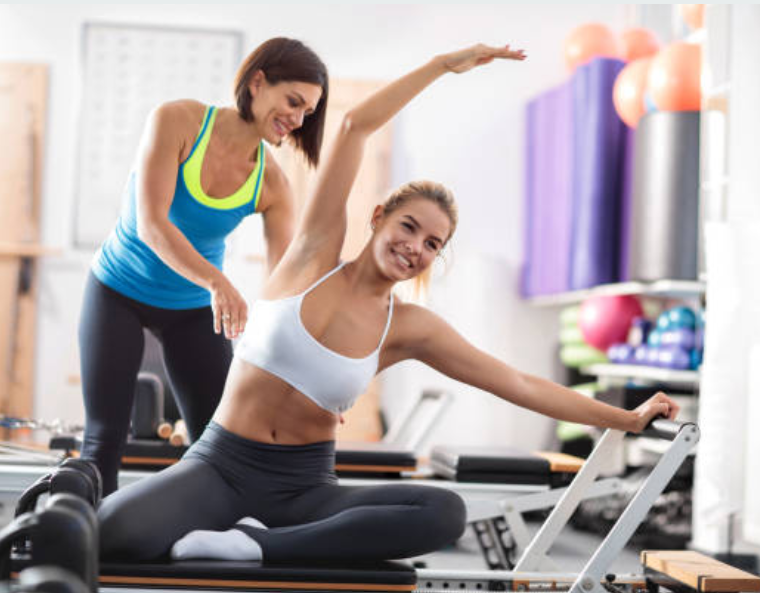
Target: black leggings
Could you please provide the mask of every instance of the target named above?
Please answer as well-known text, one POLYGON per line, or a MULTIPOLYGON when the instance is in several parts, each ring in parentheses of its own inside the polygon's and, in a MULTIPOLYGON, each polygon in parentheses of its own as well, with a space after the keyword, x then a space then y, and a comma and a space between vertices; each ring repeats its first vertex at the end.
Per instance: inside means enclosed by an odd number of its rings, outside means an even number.
POLYGON ((250 516, 262 521, 269 529, 245 529, 262 548, 264 562, 378 560, 411 557, 431 552, 455 542, 462 535, 465 525, 465 507, 459 495, 445 489, 418 485, 396 484, 381 486, 339 486, 334 471, 334 441, 302 445, 281 445, 260 443, 239 437, 212 421, 203 435, 177 464, 121 490, 104 500, 99 510, 102 558, 124 561, 142 561, 159 559, 166 556, 175 542, 192 530, 227 530, 243 517, 250 516))
POLYGON ((129 426, 136 384, 144 349, 143 327, 153 332, 163 345, 164 361, 181 414, 186 423, 191 442, 198 439, 214 412, 221 397, 232 356, 231 343, 221 334, 214 334, 211 307, 182 310, 161 309, 135 301, 105 286, 90 272, 86 286, 79 328, 81 371, 86 417, 82 456, 95 462, 103 475, 105 495, 117 489, 117 476, 129 426))

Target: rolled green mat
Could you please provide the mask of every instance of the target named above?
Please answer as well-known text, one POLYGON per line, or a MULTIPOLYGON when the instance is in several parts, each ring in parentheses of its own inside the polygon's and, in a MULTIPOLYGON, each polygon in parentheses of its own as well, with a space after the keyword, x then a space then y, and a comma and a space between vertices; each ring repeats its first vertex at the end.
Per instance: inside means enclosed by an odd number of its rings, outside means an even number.
POLYGON ((567 442, 590 436, 589 426, 563 421, 559 421, 557 427, 556 434, 558 439, 562 442, 567 442))
POLYGON ((598 382, 590 382, 586 383, 578 384, 569 386, 569 388, 580 393, 585 396, 590 398, 594 398, 600 387, 598 382))
POLYGON ((604 353, 590 346, 585 345, 563 345, 560 350, 560 359, 565 366, 573 368, 577 368, 594 364, 605 363, 609 361, 604 353))
POLYGON ((559 340, 562 345, 581 345, 586 344, 579 326, 567 326, 561 328, 559 340))
POLYGON ((580 305, 574 305, 565 308, 561 311, 560 316, 560 322, 563 327, 577 326, 579 320, 580 312, 580 305))

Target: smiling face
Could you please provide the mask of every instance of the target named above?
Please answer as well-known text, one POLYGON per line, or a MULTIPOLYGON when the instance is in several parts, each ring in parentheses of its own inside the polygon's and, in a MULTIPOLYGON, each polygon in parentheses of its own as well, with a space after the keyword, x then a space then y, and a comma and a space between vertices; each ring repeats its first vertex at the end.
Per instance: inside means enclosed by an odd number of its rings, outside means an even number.
POLYGON ((374 233, 372 252, 379 268, 384 275, 394 281, 404 281, 419 275, 430 266, 449 238, 452 226, 449 216, 437 203, 423 197, 413 197, 388 214, 384 214, 382 206, 378 206, 373 216, 374 233))
POLYGON ((279 146, 288 134, 301 127, 305 119, 315 111, 322 95, 322 89, 320 85, 296 81, 284 81, 274 84, 268 82, 262 71, 258 71, 252 78, 249 86, 252 99, 251 104, 251 110, 262 137, 271 144, 279 146))

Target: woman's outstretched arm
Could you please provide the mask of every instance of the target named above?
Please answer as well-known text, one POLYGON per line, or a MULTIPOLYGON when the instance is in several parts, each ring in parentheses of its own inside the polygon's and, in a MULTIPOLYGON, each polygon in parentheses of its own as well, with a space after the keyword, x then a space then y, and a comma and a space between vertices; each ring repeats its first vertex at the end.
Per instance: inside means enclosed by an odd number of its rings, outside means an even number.
POLYGON ((324 165, 319 174, 315 190, 307 203, 290 250, 295 257, 319 255, 320 259, 337 260, 344 240, 346 227, 346 203, 360 166, 366 141, 371 134, 388 121, 418 94, 439 77, 448 72, 461 73, 496 59, 522 60, 526 57, 522 51, 511 51, 508 46, 501 48, 477 45, 463 50, 438 56, 411 72, 389 84, 358 104, 345 115, 324 165))
POLYGON ((473 346, 441 318, 429 310, 406 304, 405 327, 402 331, 404 348, 399 349, 400 355, 382 365, 387 366, 405 358, 413 358, 421 361, 452 378, 484 390, 512 403, 556 419, 606 428, 640 432, 655 417, 662 416, 672 419, 676 417, 679 407, 671 398, 660 392, 636 409, 629 411, 594 400, 568 388, 544 379, 520 372, 473 346))

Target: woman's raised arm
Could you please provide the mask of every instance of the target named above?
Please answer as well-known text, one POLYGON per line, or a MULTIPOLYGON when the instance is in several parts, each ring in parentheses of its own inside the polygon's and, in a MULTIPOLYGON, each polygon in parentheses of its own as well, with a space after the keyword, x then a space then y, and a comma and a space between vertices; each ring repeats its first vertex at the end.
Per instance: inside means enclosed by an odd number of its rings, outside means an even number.
POLYGON ((393 358, 381 362, 382 369, 403 359, 416 359, 452 378, 491 393, 509 402, 556 419, 600 427, 639 432, 653 419, 658 416, 674 419, 679 411, 678 404, 662 392, 657 393, 635 410, 624 410, 587 397, 573 390, 547 380, 518 371, 472 345, 441 318, 427 309, 413 305, 405 305, 408 312, 404 317, 403 346, 393 358))
POLYGON ((345 115, 324 166, 319 173, 315 190, 308 200, 290 249, 294 258, 317 256, 331 261, 332 266, 339 256, 345 236, 346 226, 346 203, 360 166, 366 141, 371 134, 387 122, 418 94, 440 76, 448 72, 461 73, 496 59, 522 60, 526 56, 521 50, 513 51, 508 47, 491 47, 481 44, 463 50, 435 57, 427 63, 384 87, 354 107, 345 115))

